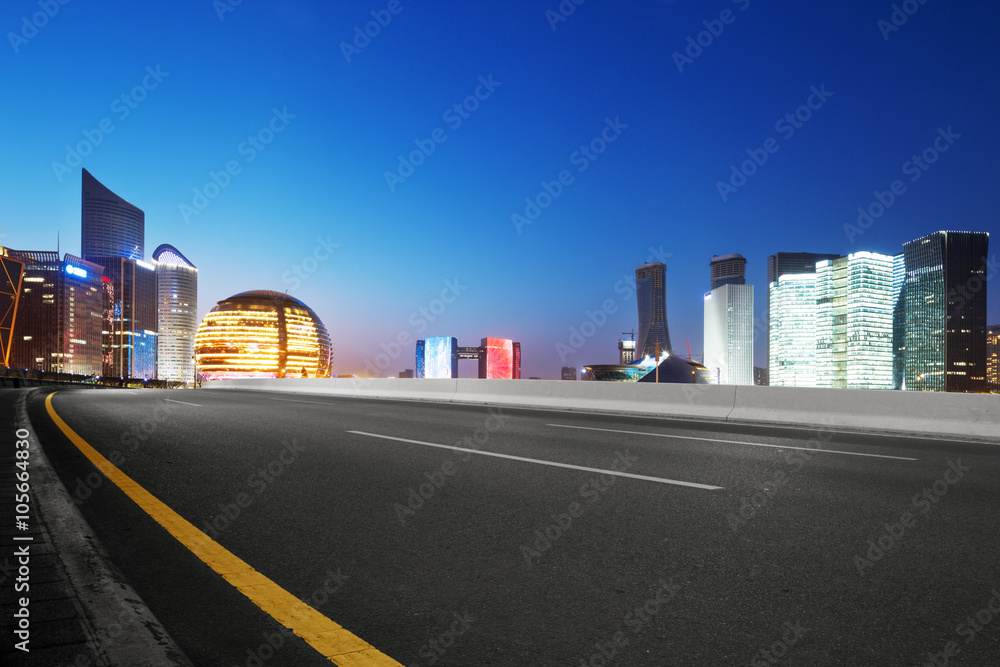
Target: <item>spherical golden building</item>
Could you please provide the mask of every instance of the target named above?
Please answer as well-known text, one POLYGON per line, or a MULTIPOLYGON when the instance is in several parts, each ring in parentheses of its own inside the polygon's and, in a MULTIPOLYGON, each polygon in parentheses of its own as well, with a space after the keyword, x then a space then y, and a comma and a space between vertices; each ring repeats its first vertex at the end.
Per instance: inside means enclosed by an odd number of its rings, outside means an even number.
POLYGON ((330 337, 326 328, 315 312, 300 300, 276 291, 256 290, 241 293, 220 301, 205 317, 198 329, 195 342, 195 353, 198 372, 207 380, 230 378, 265 377, 329 377, 332 353, 330 337))

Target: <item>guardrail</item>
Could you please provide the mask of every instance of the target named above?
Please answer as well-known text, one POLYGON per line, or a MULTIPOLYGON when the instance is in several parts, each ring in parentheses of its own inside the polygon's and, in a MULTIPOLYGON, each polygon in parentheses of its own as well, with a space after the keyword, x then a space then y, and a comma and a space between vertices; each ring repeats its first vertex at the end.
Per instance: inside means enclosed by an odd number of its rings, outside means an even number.
POLYGON ((545 380, 412 379, 363 379, 351 378, 309 379, 295 378, 283 379, 259 378, 204 382, 203 389, 271 391, 364 398, 437 401, 454 403, 500 405, 731 422, 781 424, 817 428, 902 433, 1000 441, 1000 395, 980 395, 925 392, 652 383, 581 382, 545 380))

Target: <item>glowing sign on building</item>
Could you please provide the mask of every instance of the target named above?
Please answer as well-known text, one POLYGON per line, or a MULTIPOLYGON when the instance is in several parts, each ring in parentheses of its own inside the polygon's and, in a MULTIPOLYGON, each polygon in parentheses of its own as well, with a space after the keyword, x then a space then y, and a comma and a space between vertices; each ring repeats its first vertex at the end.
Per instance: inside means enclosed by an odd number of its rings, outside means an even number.
POLYGON ((67 264, 65 268, 66 272, 71 275, 82 278, 86 279, 88 275, 87 271, 81 268, 75 266, 71 264, 67 264))
POLYGON ((480 368, 481 366, 480 377, 488 379, 512 379, 514 362, 513 343, 512 339, 505 339, 488 337, 482 339, 481 345, 480 368))
POLYGON ((453 337, 430 337, 425 339, 425 357, 424 370, 426 378, 454 378, 458 376, 457 369, 457 339, 453 337))

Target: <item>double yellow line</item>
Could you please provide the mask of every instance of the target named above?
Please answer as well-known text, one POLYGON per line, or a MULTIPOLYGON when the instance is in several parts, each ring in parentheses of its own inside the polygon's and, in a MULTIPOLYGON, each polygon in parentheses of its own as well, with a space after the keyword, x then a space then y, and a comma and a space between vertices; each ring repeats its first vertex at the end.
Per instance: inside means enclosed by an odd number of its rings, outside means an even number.
POLYGON ((270 616, 307 642, 317 651, 340 667, 404 667, 399 663, 300 600, 220 545, 126 475, 70 428, 54 410, 52 400, 56 392, 46 398, 46 410, 53 421, 63 433, 104 475, 183 545, 270 616))

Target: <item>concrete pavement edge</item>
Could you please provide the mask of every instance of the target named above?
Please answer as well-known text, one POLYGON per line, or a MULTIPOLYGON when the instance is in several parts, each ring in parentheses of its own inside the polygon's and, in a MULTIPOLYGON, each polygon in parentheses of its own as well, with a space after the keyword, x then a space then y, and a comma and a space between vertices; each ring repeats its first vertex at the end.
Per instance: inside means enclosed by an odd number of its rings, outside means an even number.
POLYGON ((111 665, 128 665, 133 667, 194 666, 136 592, 112 563, 44 453, 27 414, 27 401, 42 389, 33 389, 25 392, 17 399, 16 416, 18 426, 26 425, 31 434, 32 489, 53 546, 87 617, 84 623, 95 651, 111 665))

